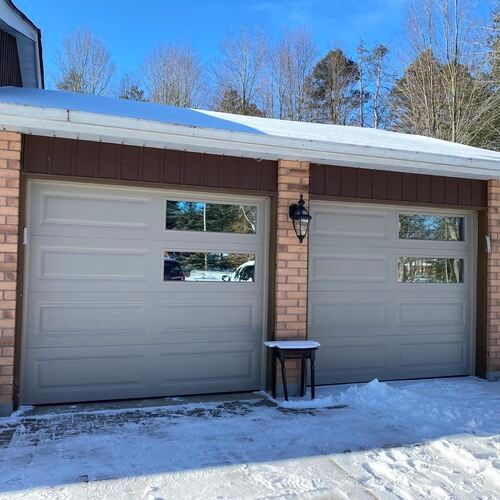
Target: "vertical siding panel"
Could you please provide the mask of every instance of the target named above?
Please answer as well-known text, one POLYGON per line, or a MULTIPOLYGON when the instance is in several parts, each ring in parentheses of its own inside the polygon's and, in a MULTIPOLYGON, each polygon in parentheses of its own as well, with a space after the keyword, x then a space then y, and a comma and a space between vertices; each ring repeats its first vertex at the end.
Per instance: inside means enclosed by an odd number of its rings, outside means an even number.
POLYGON ((486 206, 487 202, 487 190, 486 183, 482 181, 476 180, 471 180, 471 202, 473 206, 486 206))
POLYGON ((182 178, 181 173, 183 168, 184 162, 184 153, 180 151, 176 151, 162 150, 163 164, 163 172, 162 179, 164 183, 177 184, 182 184, 182 178))
POLYGON ((425 175, 417 175, 417 200, 422 203, 431 203, 431 191, 432 187, 431 176, 425 175))
POLYGON ((410 173, 406 173, 402 175, 402 198, 404 201, 417 202, 417 185, 416 174, 410 173))
POLYGON ((162 158, 162 150, 149 148, 144 148, 142 152, 142 180, 148 182, 154 182, 156 183, 161 182, 162 158))
POLYGON ((221 187, 228 189, 234 189, 238 188, 239 158, 223 156, 222 163, 222 180, 221 187))
POLYGON ((361 198, 373 199, 373 171, 365 169, 359 169, 357 173, 357 196, 361 198))
POLYGON ((119 177, 120 157, 120 153, 121 145, 106 143, 100 143, 100 151, 98 169, 98 175, 100 178, 115 179, 119 177))
POLYGON ((445 177, 445 204, 456 205, 458 204, 458 179, 450 177, 445 177))
POLYGON ((239 188, 249 190, 254 190, 258 188, 257 177, 257 164, 253 160, 246 158, 242 158, 240 164, 240 170, 241 168, 239 179, 239 188))
POLYGON ((444 177, 438 176, 431 176, 431 202, 438 204, 445 204, 445 181, 444 177))
POLYGON ((342 196, 342 185, 341 187, 342 179, 342 167, 332 166, 325 166, 325 185, 324 194, 331 196, 342 196))
POLYGON ((94 177, 95 175, 98 158, 98 142, 82 141, 76 141, 75 174, 76 176, 87 177, 94 177))
POLYGON ((204 176, 203 174, 204 185, 211 187, 219 187, 221 183, 221 167, 222 161, 221 156, 217 155, 204 155, 204 176))
POLYGON ((122 154, 120 166, 121 178, 122 180, 136 181, 140 180, 140 171, 141 149, 140 147, 134 146, 122 145, 122 154))
POLYGON ((470 179, 458 179, 458 203, 461 205, 470 206, 472 203, 472 183, 470 179))
POLYGON ((324 190, 325 184, 325 166, 316 164, 310 164, 310 179, 309 188, 311 194, 321 195, 325 194, 324 190))
POLYGON ((276 191, 277 187, 277 166, 276 162, 268 160, 262 160, 258 165, 260 172, 260 182, 259 189, 265 191, 276 191))
POLYGON ((17 42, 16 38, 10 34, 0 30, 0 86, 11 86, 22 87, 22 77, 19 62, 17 42))
POLYGON ((402 201, 402 174, 398 172, 388 172, 388 201, 402 201))
POLYGON ((357 169, 351 169, 343 168, 341 175, 341 195, 345 197, 349 197, 349 198, 357 196, 357 169))
POLYGON ((202 185, 202 175, 203 155, 197 154, 198 153, 184 152, 184 167, 182 172, 183 174, 183 184, 190 185, 202 185))
POLYGON ((23 160, 25 171, 32 173, 48 173, 49 142, 47 137, 24 135, 24 143, 23 160))
POLYGON ((72 176, 72 162, 74 141, 70 139, 60 139, 54 140, 51 141, 51 168, 50 173, 54 175, 59 175, 72 176))
POLYGON ((373 171, 373 198, 377 200, 388 200, 388 173, 384 171, 373 171))

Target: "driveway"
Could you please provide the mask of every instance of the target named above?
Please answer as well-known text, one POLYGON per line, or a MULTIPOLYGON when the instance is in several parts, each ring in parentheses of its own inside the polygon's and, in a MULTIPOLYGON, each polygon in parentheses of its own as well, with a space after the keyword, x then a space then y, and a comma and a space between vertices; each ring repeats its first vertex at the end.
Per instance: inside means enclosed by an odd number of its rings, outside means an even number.
POLYGON ((391 383, 374 382, 357 386, 321 387, 316 402, 293 401, 286 405, 276 403, 260 395, 249 395, 243 399, 225 398, 219 401, 172 398, 165 400, 133 403, 64 406, 26 410, 0 422, 0 497, 59 498, 332 498, 499 498, 500 489, 500 383, 491 383, 472 378, 461 378, 391 383))

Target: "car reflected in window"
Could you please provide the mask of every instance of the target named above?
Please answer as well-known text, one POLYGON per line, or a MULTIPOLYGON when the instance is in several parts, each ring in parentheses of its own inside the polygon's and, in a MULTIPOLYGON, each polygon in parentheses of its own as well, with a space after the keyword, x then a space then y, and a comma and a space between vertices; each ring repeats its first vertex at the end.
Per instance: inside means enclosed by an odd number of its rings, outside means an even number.
POLYGON ((185 281, 186 275, 182 268, 181 264, 176 260, 168 257, 164 257, 164 281, 185 281))
POLYGON ((235 272, 229 275, 223 275, 222 278, 223 281, 233 281, 238 282, 236 281, 252 282, 254 281, 255 265, 255 261, 248 261, 243 264, 237 268, 235 272))

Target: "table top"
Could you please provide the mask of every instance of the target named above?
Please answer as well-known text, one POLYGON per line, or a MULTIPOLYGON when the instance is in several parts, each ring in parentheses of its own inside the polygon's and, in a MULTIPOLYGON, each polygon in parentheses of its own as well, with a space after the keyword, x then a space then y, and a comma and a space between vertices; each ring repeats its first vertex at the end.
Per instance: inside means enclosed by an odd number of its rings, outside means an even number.
POLYGON ((316 349, 320 347, 320 343, 315 341, 306 340, 290 341, 284 340, 279 341, 267 341, 263 344, 270 348, 289 349, 316 349))

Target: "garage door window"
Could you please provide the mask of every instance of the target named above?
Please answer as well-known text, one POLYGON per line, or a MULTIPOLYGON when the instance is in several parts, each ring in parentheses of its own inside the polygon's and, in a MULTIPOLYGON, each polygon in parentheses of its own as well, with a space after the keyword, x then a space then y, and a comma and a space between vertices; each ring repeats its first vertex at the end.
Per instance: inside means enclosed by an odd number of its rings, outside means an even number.
POLYGON ((165 251, 163 267, 164 271, 163 281, 225 282, 235 282, 252 283, 255 279, 255 254, 223 252, 187 252, 165 251))
POLYGON ((464 241, 464 217, 459 217, 422 214, 399 214, 399 239, 420 240, 445 241, 464 241))
POLYGON ((165 226, 167 230, 176 230, 210 232, 236 233, 241 234, 256 234, 257 207, 252 205, 234 204, 225 204, 196 201, 180 201, 168 200, 166 203, 166 224, 165 226))
POLYGON ((463 279, 464 259, 454 258, 419 257, 401 256, 398 259, 398 281, 401 283, 463 283, 463 279))

